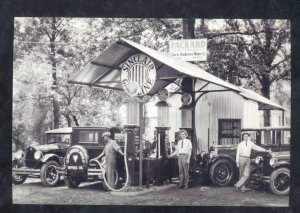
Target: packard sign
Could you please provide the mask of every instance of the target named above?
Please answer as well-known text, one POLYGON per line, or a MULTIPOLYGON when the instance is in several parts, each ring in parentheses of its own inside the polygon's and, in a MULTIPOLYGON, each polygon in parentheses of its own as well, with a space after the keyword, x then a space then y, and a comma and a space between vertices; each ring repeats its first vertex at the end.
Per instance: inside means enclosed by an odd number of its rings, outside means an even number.
POLYGON ((169 52, 171 56, 181 59, 185 61, 206 61, 207 59, 207 39, 184 39, 180 40, 173 40, 169 41, 169 52))
POLYGON ((154 84, 156 79, 156 70, 155 65, 151 58, 146 55, 142 54, 136 54, 127 59, 123 65, 122 69, 121 78, 121 83, 124 90, 129 96, 141 96, 145 95, 150 91, 154 84))

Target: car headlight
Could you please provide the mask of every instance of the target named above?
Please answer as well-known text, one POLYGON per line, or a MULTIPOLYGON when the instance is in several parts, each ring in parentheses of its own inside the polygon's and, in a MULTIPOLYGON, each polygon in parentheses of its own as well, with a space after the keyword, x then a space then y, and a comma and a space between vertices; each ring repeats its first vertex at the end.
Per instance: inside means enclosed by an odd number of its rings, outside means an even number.
POLYGON ((40 151, 36 151, 34 154, 34 158, 37 160, 39 160, 43 155, 44 154, 40 151))
POLYGON ((257 165, 261 163, 263 160, 262 156, 257 156, 255 159, 255 164, 257 164, 257 165))
POLYGON ((271 158, 269 162, 270 166, 272 166, 278 161, 277 158, 271 158))
POLYGON ((209 156, 211 158, 212 158, 217 155, 217 151, 213 150, 214 151, 210 151, 209 156))

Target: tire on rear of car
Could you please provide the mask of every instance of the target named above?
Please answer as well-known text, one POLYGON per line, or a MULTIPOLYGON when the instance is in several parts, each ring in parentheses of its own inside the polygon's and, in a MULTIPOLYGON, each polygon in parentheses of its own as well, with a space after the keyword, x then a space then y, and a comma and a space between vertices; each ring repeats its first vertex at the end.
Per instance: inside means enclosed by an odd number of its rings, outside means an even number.
POLYGON ((60 179, 60 175, 58 173, 56 169, 59 165, 56 161, 51 160, 42 165, 41 170, 40 177, 43 185, 47 187, 52 187, 57 185, 60 179))
POLYGON ((67 187, 70 188, 76 188, 80 185, 81 181, 82 180, 80 180, 74 176, 70 175, 66 175, 65 177, 64 175, 64 181, 67 187))
POLYGON ((221 159, 214 162, 209 171, 209 175, 210 179, 214 186, 227 186, 231 185, 234 178, 235 171, 233 163, 226 159, 221 159))
POLYGON ((284 196, 289 194, 290 184, 290 169, 288 168, 282 167, 273 171, 270 176, 270 181, 269 185, 270 189, 274 194, 284 196))

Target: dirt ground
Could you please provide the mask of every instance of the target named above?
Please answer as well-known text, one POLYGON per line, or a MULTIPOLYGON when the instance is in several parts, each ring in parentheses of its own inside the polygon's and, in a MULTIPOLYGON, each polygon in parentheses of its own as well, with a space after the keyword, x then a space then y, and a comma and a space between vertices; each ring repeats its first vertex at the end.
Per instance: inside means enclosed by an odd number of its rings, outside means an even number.
POLYGON ((186 190, 181 189, 177 189, 175 184, 170 185, 167 190, 155 191, 137 196, 120 196, 118 195, 105 193, 100 182, 88 183, 83 183, 76 189, 70 189, 66 187, 62 181, 58 187, 44 187, 38 179, 28 179, 23 185, 13 185, 12 192, 13 200, 13 204, 68 204, 91 205, 157 205, 172 206, 176 205, 183 206, 273 206, 271 207, 277 206, 284 207, 288 206, 288 196, 276 196, 267 190, 255 191, 249 191, 245 193, 236 192, 233 187, 214 187, 209 185, 203 186, 195 185, 186 190))

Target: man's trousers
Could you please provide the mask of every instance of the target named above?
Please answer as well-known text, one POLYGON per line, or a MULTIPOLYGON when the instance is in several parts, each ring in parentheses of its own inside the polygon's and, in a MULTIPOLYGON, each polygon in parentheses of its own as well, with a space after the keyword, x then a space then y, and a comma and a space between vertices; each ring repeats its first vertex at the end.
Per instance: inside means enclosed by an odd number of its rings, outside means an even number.
POLYGON ((185 186, 183 187, 188 187, 189 179, 189 164, 187 164, 188 154, 179 154, 178 157, 179 176, 180 181, 179 183, 179 187, 185 186))
POLYGON ((250 158, 246 157, 239 157, 239 173, 240 177, 239 181, 235 184, 236 187, 241 189, 242 190, 246 189, 245 188, 245 183, 248 179, 250 175, 250 158))
POLYGON ((107 181, 108 185, 112 188, 115 188, 115 170, 116 160, 111 158, 106 158, 106 167, 107 181))

